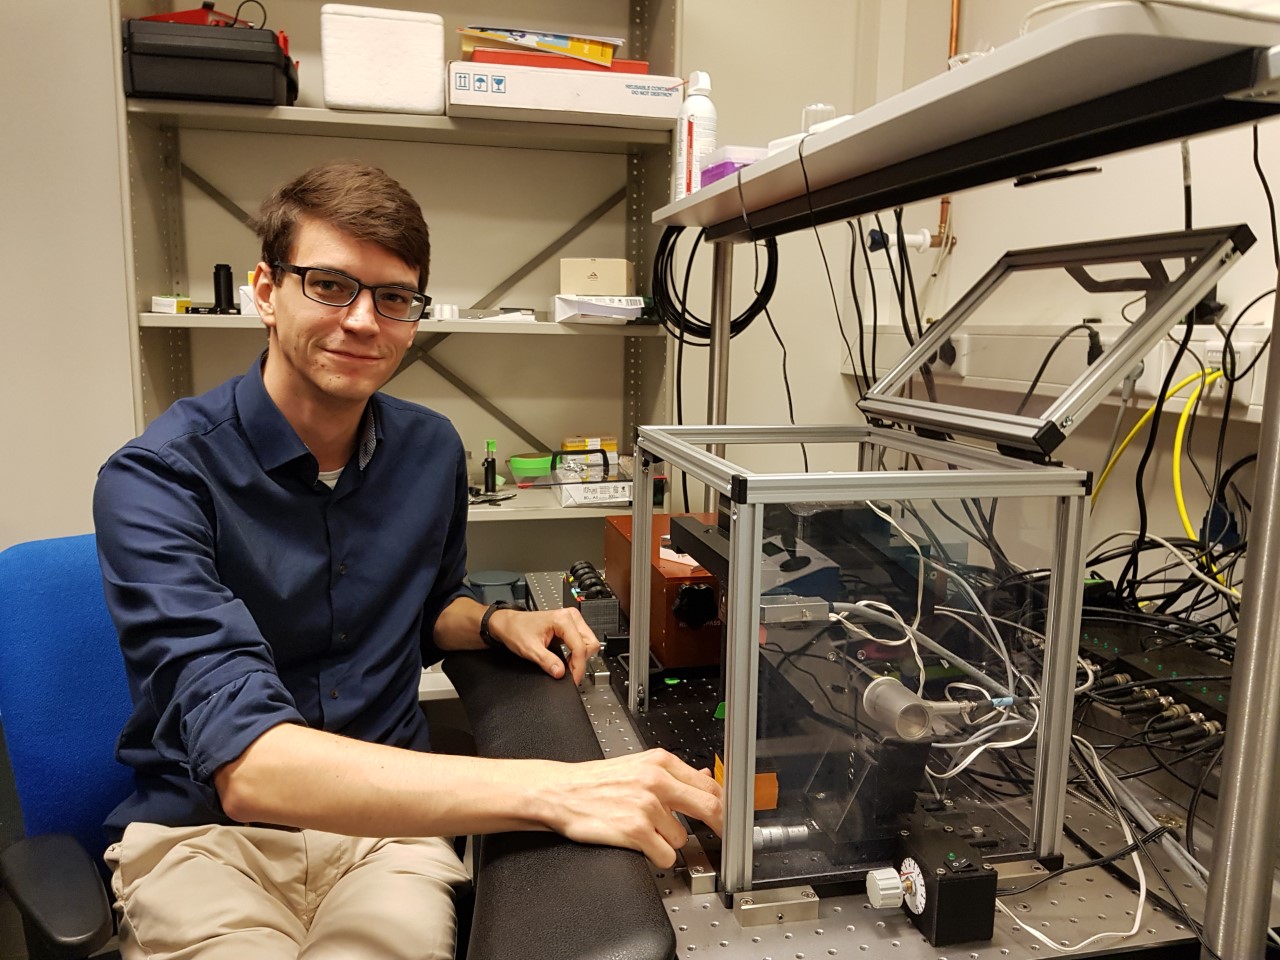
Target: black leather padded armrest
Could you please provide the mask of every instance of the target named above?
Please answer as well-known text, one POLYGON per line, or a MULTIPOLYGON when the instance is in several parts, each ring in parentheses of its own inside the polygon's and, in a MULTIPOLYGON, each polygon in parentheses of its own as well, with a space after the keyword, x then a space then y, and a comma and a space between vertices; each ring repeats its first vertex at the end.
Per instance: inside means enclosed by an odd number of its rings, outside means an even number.
POLYGON ((111 913, 101 875, 87 853, 73 837, 61 834, 50 834, 18 840, 0 854, 0 878, 20 913, 29 944, 45 951, 39 955, 60 958, 83 958, 101 948, 112 935, 111 913))
MULTIPOLYGON (((669 960, 675 954, 676 940, 645 858, 635 851, 579 844, 551 833, 516 832, 486 835, 480 841, 475 869, 475 911, 468 949, 468 960, 669 960)), ((528 661, 489 652, 450 653, 443 669, 460 694, 481 756, 500 758, 538 758, 579 762, 603 757, 578 691, 570 679, 554 680, 528 661)))

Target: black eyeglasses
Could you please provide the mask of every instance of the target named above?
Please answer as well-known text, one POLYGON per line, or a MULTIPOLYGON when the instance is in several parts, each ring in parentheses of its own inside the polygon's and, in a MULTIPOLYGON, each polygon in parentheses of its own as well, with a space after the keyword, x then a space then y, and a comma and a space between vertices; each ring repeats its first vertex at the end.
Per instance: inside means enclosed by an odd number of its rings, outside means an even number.
POLYGON ((412 322, 420 320, 431 303, 430 297, 412 289, 393 285, 369 285, 345 274, 328 269, 275 262, 272 267, 300 276, 302 283, 302 290, 305 296, 317 302, 336 307, 346 307, 354 302, 362 290, 370 289, 375 310, 381 316, 394 320, 412 322))

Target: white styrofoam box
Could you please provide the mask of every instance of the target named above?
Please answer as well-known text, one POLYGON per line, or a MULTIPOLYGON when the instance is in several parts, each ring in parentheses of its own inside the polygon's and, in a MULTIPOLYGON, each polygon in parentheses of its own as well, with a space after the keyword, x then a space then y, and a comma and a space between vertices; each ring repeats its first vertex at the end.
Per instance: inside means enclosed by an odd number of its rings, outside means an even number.
POLYGON ((448 113, 452 116, 570 123, 652 129, 673 129, 683 100, 683 80, 672 76, 642 75, 455 61, 449 64, 448 113))
POLYGON ((444 113, 444 37, 442 17, 434 14, 340 4, 324 4, 321 8, 321 49, 325 106, 333 108, 440 115, 444 113))

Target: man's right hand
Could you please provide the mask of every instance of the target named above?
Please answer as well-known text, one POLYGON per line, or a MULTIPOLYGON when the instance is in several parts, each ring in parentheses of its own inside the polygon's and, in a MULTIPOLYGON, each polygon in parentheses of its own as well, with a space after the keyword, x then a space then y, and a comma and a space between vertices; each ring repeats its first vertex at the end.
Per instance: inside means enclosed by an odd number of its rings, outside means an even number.
POLYGON ((687 832, 673 814, 682 813, 702 821, 719 834, 722 828, 722 789, 709 772, 696 770, 666 751, 658 749, 598 761, 554 765, 554 776, 533 789, 541 819, 552 829, 577 842, 613 845, 638 850, 657 866, 667 868, 675 863, 675 852, 687 842, 687 832))

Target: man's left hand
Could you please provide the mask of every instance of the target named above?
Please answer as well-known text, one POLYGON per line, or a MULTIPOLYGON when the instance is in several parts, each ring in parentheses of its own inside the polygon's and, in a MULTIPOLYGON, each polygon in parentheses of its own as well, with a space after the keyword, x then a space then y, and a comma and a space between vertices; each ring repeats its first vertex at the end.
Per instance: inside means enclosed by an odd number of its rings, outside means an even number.
POLYGON ((576 608, 560 608, 555 610, 537 611, 501 610, 494 613, 489 622, 490 631, 512 652, 539 665, 551 676, 561 678, 565 671, 564 662, 550 647, 559 640, 567 646, 569 653, 568 667, 575 683, 582 682, 588 658, 600 650, 601 644, 576 608))

